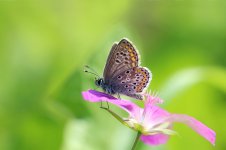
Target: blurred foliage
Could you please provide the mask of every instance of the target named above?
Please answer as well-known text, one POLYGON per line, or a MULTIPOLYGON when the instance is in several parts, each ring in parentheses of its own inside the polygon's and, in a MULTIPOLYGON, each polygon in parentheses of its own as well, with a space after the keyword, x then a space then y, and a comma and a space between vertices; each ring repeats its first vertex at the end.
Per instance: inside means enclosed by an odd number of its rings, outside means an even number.
POLYGON ((0 150, 54 150, 58 149, 67 150, 91 150, 98 149, 121 150, 130 149, 136 134, 131 130, 123 126, 104 111, 99 109, 99 105, 86 102, 82 100, 81 91, 91 88, 95 89, 93 77, 83 73, 83 66, 87 64, 93 67, 101 74, 108 54, 113 42, 118 41, 123 37, 129 38, 138 48, 142 58, 142 65, 152 69, 153 79, 149 89, 158 91, 160 96, 166 101, 163 107, 172 112, 192 115, 216 131, 217 135, 216 146, 214 147, 190 129, 182 125, 176 125, 175 130, 179 132, 179 136, 173 136, 166 145, 150 147, 140 142, 137 149, 144 150, 148 149, 159 150, 179 150, 202 149, 209 150, 213 149, 226 150, 226 131, 225 127, 226 117, 226 43, 226 16, 226 2, 222 0, 177 0, 167 1, 163 0, 105 1, 101 0, 87 1, 68 0, 64 1, 32 1, 0 0, 0 7, 0 140, 0 150))

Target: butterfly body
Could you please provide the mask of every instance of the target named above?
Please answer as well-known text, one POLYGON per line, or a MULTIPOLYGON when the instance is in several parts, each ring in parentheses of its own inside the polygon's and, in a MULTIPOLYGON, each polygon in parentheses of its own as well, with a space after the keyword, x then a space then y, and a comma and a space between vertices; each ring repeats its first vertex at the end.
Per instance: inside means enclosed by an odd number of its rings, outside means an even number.
POLYGON ((105 83, 103 78, 98 78, 100 79, 95 80, 95 84, 103 89, 104 91, 105 92, 111 95, 113 95, 117 93, 116 91, 118 90, 116 90, 111 86, 113 85, 110 85, 106 83, 105 83))
POLYGON ((142 93, 143 93, 149 84, 152 76, 151 77, 151 72, 147 68, 139 66, 139 57, 138 53, 133 45, 126 39, 122 39, 118 44, 116 43, 113 45, 107 60, 107 62, 104 69, 103 78, 100 78, 95 81, 96 85, 100 87, 107 93, 112 95, 118 93, 116 94, 121 94, 138 99, 143 99, 142 93))

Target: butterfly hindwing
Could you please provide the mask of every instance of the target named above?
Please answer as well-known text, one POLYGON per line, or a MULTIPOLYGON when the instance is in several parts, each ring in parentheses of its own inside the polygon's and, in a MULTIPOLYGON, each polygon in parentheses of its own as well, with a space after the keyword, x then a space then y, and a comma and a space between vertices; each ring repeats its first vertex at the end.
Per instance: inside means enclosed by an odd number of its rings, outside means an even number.
POLYGON ((137 99, 143 99, 142 95, 141 94, 144 90, 149 84, 152 77, 152 75, 150 71, 146 68, 142 67, 136 67, 129 69, 122 72, 113 78, 113 81, 115 81, 111 83, 118 94, 119 93, 132 97, 133 97, 137 99))

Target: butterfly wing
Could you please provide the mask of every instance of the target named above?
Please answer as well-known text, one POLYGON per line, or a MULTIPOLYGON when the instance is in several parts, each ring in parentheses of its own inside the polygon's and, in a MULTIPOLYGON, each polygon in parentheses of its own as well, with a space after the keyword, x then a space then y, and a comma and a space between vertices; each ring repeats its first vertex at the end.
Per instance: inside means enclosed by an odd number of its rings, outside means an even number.
POLYGON ((109 55, 107 61, 104 71, 104 72, 103 76, 106 84, 110 83, 115 76, 124 71, 138 66, 139 64, 139 62, 138 53, 134 47, 128 40, 124 39, 123 39, 117 44, 115 44, 113 45, 109 55))
POLYGON ((146 87, 148 87, 149 84, 152 78, 152 75, 148 68, 142 67, 135 67, 133 68, 132 68, 122 72, 113 78, 112 85, 114 89, 116 92, 117 93, 123 94, 137 99, 143 99, 143 96, 140 94, 145 91, 146 87))

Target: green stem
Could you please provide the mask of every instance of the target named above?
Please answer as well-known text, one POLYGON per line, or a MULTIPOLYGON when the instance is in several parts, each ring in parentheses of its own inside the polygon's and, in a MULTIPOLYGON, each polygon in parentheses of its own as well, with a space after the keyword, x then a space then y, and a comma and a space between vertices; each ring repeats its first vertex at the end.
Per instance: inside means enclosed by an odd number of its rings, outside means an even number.
POLYGON ((141 135, 141 132, 138 131, 135 141, 131 150, 135 150, 135 148, 138 142, 141 135))
POLYGON ((130 127, 126 121, 118 115, 112 111, 108 108, 100 106, 102 107, 99 107, 107 111, 114 117, 124 125, 136 131, 134 128, 130 127))
MULTIPOLYGON (((132 129, 135 130, 134 128, 129 126, 125 120, 115 113, 108 108, 100 106, 102 107, 99 107, 107 111, 112 115, 119 121, 123 124, 132 129)), ((138 142, 141 135, 141 132, 138 131, 135 141, 131 150, 135 150, 135 148, 138 142)))

